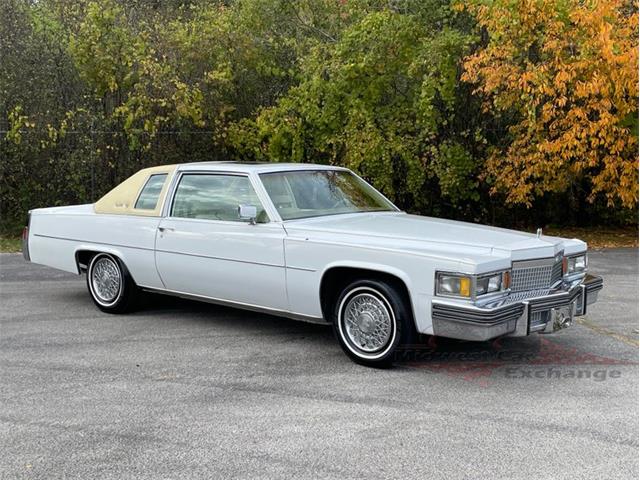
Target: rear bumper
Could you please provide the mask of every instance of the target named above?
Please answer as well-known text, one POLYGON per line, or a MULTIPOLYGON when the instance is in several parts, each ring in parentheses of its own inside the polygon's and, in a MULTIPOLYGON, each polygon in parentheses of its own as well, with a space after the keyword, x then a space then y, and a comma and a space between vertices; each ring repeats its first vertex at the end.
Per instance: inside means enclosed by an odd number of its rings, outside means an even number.
POLYGON ((587 306, 596 302, 598 293, 603 287, 603 280, 600 276, 587 275, 581 283, 566 285, 550 291, 545 295, 518 301, 510 301, 508 296, 501 304, 482 307, 444 299, 435 298, 432 303, 432 320, 435 335, 466 340, 483 341, 502 336, 525 336, 536 332, 549 333, 571 325, 573 317, 587 314, 587 306))
POLYGON ((28 243, 29 233, 29 228, 28 226, 24 228, 21 239, 21 246, 23 257, 26 261, 30 261, 29 242, 28 243))
POLYGON ((29 232, 31 225, 31 211, 29 211, 27 217, 27 221, 26 225, 23 229, 21 240, 22 253, 25 260, 30 262, 29 239, 29 232))

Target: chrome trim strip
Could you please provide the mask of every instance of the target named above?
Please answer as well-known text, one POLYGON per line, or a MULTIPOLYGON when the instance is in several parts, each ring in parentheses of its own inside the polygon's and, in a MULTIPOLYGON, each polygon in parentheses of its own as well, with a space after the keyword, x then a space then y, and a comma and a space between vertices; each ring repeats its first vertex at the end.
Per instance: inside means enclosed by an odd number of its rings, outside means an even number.
POLYGON ((273 264, 236 259, 221 257, 212 256, 200 254, 182 252, 180 251, 172 251, 157 249, 155 253, 162 253, 180 255, 201 258, 216 260, 248 264, 263 266, 273 267, 278 268, 285 268, 284 265, 273 264))
POLYGON ((127 248, 173 254, 191 256, 210 259, 265 266, 269 266, 273 267, 304 271, 314 272, 317 270, 309 268, 272 264, 220 257, 193 254, 182 252, 175 252, 164 250, 157 250, 150 248, 126 245, 100 242, 100 243, 88 240, 76 239, 38 234, 34 233, 33 235, 38 237, 69 241, 77 242, 99 246, 116 247, 127 248))
POLYGON ((509 319, 518 318, 522 313, 525 306, 521 303, 516 303, 492 309, 470 308, 441 303, 434 301, 432 304, 433 317, 440 319, 450 319, 482 324, 491 324, 509 319))
POLYGON ((581 293, 581 305, 579 311, 579 316, 586 315, 587 311, 587 301, 588 291, 587 286, 583 285, 580 285, 581 293))
POLYGON ((603 278, 595 275, 587 274, 585 280, 582 284, 587 290, 589 293, 598 291, 603 289, 604 285, 603 278))
POLYGON ((166 289, 162 289, 140 285, 139 287, 144 290, 149 292, 168 295, 193 300, 205 302, 223 306, 252 311, 271 315, 280 316, 296 320, 304 321, 310 323, 329 324, 323 317, 319 317, 282 310, 241 302, 232 301, 198 294, 192 294, 184 292, 166 289))
POLYGON ((574 301, 581 292, 581 288, 577 288, 567 293, 552 295, 549 297, 544 297, 541 299, 533 299, 531 303, 531 312, 534 313, 541 312, 565 305, 574 301))
POLYGON ((33 235, 38 237, 69 241, 84 243, 103 246, 128 248, 149 251, 154 251, 154 248, 149 248, 136 246, 98 242, 87 240, 78 239, 62 237, 52 236, 42 234, 34 233, 33 235))
POLYGON ((316 272, 317 270, 315 269, 303 267, 291 266, 286 266, 287 269, 294 270, 310 272, 316 272))

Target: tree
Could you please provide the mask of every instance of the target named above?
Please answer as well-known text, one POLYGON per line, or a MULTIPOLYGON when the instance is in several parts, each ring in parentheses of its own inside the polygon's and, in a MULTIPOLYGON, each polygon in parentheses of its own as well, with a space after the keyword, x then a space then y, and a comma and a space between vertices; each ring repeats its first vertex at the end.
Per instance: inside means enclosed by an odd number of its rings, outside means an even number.
POLYGON ((492 110, 509 124, 508 134, 496 142, 489 155, 486 167, 486 178, 493 183, 493 192, 505 192, 508 202, 531 205, 533 200, 548 192, 584 192, 592 202, 602 195, 610 206, 634 207, 638 201, 638 138, 636 117, 638 113, 638 15, 635 3, 618 0, 587 2, 579 0, 500 0, 484 1, 476 0, 457 8, 468 8, 489 40, 465 60, 463 80, 476 84, 476 92, 485 96, 485 109, 492 110))
POLYGON ((637 4, 620 0, 472 0, 454 9, 452 0, 75 0, 2 0, 0 12, 0 231, 14 233, 30 208, 92 202, 136 170, 152 165, 208 160, 247 160, 315 162, 351 166, 408 211, 495 223, 566 221, 566 202, 581 209, 576 220, 629 222, 637 217, 632 209, 608 208, 607 204, 634 206, 637 200, 637 120, 637 4), (505 193, 510 204, 504 205, 504 195, 489 196, 489 191, 505 193))
POLYGON ((232 132, 232 140, 242 156, 279 161, 316 162, 344 165, 362 174, 385 193, 406 208, 424 211, 434 193, 444 195, 449 202, 459 203, 478 198, 478 156, 474 155, 479 131, 474 121, 461 120, 472 116, 474 102, 468 99, 469 90, 458 89, 459 73, 458 65, 472 39, 454 26, 455 16, 438 1, 407 3, 411 8, 401 11, 383 6, 361 8, 358 15, 350 15, 348 5, 344 5, 346 24, 334 38, 319 38, 319 42, 303 59, 300 75, 301 81, 284 95, 275 106, 262 109, 256 119, 240 122, 232 132))

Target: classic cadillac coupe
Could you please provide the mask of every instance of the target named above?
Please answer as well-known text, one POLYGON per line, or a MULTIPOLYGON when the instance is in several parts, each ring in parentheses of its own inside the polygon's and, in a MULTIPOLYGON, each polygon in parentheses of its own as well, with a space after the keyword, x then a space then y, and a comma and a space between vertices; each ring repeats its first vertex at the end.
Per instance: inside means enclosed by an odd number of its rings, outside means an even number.
POLYGON ((23 253, 26 260, 78 274, 85 272, 89 293, 98 308, 108 313, 128 312, 140 291, 158 292, 332 325, 336 336, 345 353, 357 362, 372 366, 389 365, 399 347, 413 343, 417 333, 480 341, 502 336, 524 336, 538 332, 547 333, 570 326, 574 317, 585 314, 603 285, 602 279, 587 273, 587 245, 581 240, 560 238, 406 214, 357 175, 344 168, 305 164, 249 164, 226 162, 206 162, 148 168, 135 174, 93 204, 31 210, 23 235, 23 253))

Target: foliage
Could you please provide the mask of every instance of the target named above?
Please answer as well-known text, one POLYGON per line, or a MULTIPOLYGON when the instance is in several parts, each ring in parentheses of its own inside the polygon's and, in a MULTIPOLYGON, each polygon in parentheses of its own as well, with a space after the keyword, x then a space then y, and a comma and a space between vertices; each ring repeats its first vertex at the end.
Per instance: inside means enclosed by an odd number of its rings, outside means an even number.
POLYGON ((637 205, 637 10, 635 4, 612 0, 598 2, 475 0, 461 7, 447 0, 223 0, 3 0, 0 7, 0 231, 11 231, 24 221, 28 208, 91 202, 138 169, 155 164, 227 159, 331 163, 355 169, 409 211, 504 224, 589 221, 622 223, 635 222, 632 210, 608 208, 607 203, 629 207, 637 205), (574 218, 567 218, 566 206, 571 205, 574 218))
POLYGON ((490 2, 474 1, 467 7, 478 19, 479 27, 485 29, 489 36, 488 44, 466 59, 464 79, 478 84, 478 92, 486 95, 486 108, 516 119, 510 126, 508 134, 490 151, 485 173, 495 181, 494 191, 505 191, 509 202, 531 204, 534 198, 548 192, 571 191, 587 195, 592 202, 602 194, 610 207, 618 204, 633 208, 638 202, 638 125, 628 121, 638 116, 638 14, 635 8, 629 9, 629 2, 618 0, 587 2, 579 0, 529 0, 523 1, 495 0, 490 2))
POLYGON ((470 36, 451 27, 452 19, 440 17, 427 24, 420 11, 406 14, 386 9, 371 8, 343 29, 336 41, 320 42, 311 49, 301 66, 300 83, 292 88, 273 107, 262 109, 255 121, 240 122, 232 132, 232 142, 239 150, 240 156, 273 161, 317 162, 344 165, 361 173, 385 193, 406 207, 419 209, 425 206, 427 188, 437 188, 454 203, 478 197, 476 175, 479 168, 471 153, 475 146, 476 136, 472 122, 461 128, 466 112, 462 106, 471 104, 464 89, 458 89, 458 61, 470 41, 470 36))

